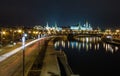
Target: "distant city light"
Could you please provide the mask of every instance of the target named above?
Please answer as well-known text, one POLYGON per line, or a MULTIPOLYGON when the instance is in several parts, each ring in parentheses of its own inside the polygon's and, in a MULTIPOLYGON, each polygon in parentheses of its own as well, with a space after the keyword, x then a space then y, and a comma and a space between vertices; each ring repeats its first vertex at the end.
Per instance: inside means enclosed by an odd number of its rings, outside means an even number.
POLYGON ((22 30, 19 29, 18 32, 21 33, 22 33, 22 30))
POLYGON ((4 32, 3 30, 2 34, 6 34, 5 30, 4 32))

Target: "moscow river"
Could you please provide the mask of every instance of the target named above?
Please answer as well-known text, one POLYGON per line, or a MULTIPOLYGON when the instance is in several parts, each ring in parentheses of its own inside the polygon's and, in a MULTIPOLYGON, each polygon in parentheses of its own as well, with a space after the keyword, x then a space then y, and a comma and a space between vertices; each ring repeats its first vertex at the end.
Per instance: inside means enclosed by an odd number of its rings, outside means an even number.
POLYGON ((73 73, 78 74, 81 76, 120 76, 120 71, 119 73, 120 69, 120 46, 116 46, 112 45, 102 42, 100 37, 80 37, 75 39, 77 40, 75 41, 61 41, 63 40, 55 42, 54 46, 57 51, 61 50, 65 51, 66 54, 68 58, 68 62, 73 72, 73 73))

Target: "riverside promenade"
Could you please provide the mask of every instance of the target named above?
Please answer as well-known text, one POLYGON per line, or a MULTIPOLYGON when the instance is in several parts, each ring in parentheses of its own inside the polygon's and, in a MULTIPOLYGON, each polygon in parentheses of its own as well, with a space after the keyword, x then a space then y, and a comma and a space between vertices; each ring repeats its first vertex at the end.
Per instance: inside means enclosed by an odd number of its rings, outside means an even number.
POLYGON ((61 76, 60 68, 58 63, 57 56, 55 53, 57 51, 54 50, 54 46, 53 41, 54 37, 50 42, 49 40, 48 46, 46 50, 45 59, 44 57, 43 66, 42 67, 40 76, 61 76))
POLYGON ((54 40, 55 39, 57 38, 52 38, 49 42, 47 47, 45 57, 43 61, 43 66, 42 67, 40 76, 64 76, 61 74, 63 70, 62 68, 61 70, 60 62, 63 67, 65 71, 66 75, 65 76, 81 76, 73 73, 71 68, 70 67, 68 63, 67 57, 64 51, 56 51, 54 48, 54 42, 53 44, 54 40))

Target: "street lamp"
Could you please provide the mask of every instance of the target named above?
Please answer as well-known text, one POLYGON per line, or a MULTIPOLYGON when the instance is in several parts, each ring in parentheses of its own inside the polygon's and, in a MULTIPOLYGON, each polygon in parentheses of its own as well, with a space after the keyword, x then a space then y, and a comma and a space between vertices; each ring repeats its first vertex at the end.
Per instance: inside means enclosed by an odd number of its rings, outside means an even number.
POLYGON ((27 34, 23 33, 22 41, 23 53, 23 76, 25 76, 25 39, 26 41, 25 37, 26 39, 27 34))
POLYGON ((2 43, 3 35, 7 34, 6 33, 5 31, 1 31, 1 46, 2 48, 2 43))
POLYGON ((1 33, 4 35, 7 33, 4 31, 1 33))
POLYGON ((120 32, 120 30, 116 30, 117 33, 120 32))
POLYGON ((13 28, 12 33, 12 42, 13 46, 15 43, 15 38, 14 40, 15 34, 14 33, 16 32, 13 28))
POLYGON ((1 35, 0 46, 1 48, 2 46, 2 30, 0 33, 1 35))
POLYGON ((17 31, 20 33, 22 33, 22 30, 20 29, 17 31))

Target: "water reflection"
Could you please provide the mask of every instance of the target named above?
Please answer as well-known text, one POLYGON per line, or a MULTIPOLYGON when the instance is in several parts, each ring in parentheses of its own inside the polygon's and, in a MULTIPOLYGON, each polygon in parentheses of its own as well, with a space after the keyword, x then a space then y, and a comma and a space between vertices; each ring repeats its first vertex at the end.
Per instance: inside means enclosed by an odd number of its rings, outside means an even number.
POLYGON ((81 49, 81 45, 80 43, 78 49, 80 50, 81 49))
POLYGON ((89 46, 91 50, 92 48, 92 44, 90 42, 89 46))
POLYGON ((89 48, 87 42, 86 45, 86 50, 87 52, 89 48))
POLYGON ((110 75, 104 75, 105 73, 109 74, 113 73, 113 74, 117 73, 112 71, 114 70, 115 72, 118 68, 119 70, 120 62, 120 58, 119 60, 120 52, 120 47, 111 45, 106 43, 102 42, 100 37, 84 37, 80 38, 77 38, 77 41, 57 41, 55 44, 55 49, 57 50, 61 50, 65 51, 66 54, 68 58, 69 63, 73 71, 74 72, 75 72, 81 76, 108 76, 110 75), (98 75, 94 75, 94 73, 98 73, 96 74, 98 75), (101 74, 102 75, 99 75, 97 74, 101 74), (89 75, 86 75, 87 74, 89 75))
POLYGON ((79 37, 81 38, 76 38, 76 40, 83 42, 94 42, 94 43, 102 40, 101 39, 100 37, 79 37))
POLYGON ((68 43, 68 49, 70 45, 70 44, 69 40, 68 43))
POLYGON ((120 48, 117 47, 115 47, 115 51, 116 51, 120 48))
POLYGON ((106 50, 106 52, 110 51, 112 53, 116 52, 117 50, 118 52, 119 47, 117 46, 113 46, 109 44, 104 43, 103 46, 106 50))
POLYGON ((91 51, 98 50, 98 51, 105 50, 107 52, 111 52, 112 53, 117 52, 120 48, 117 46, 113 46, 109 44, 105 43, 103 43, 101 42, 101 38, 99 37, 80 37, 82 38, 78 38, 76 39, 81 41, 71 42, 73 41, 64 42, 66 41, 58 41, 54 44, 55 48, 59 47, 60 46, 63 48, 67 47, 73 49, 83 50, 88 51, 93 50, 91 51))

